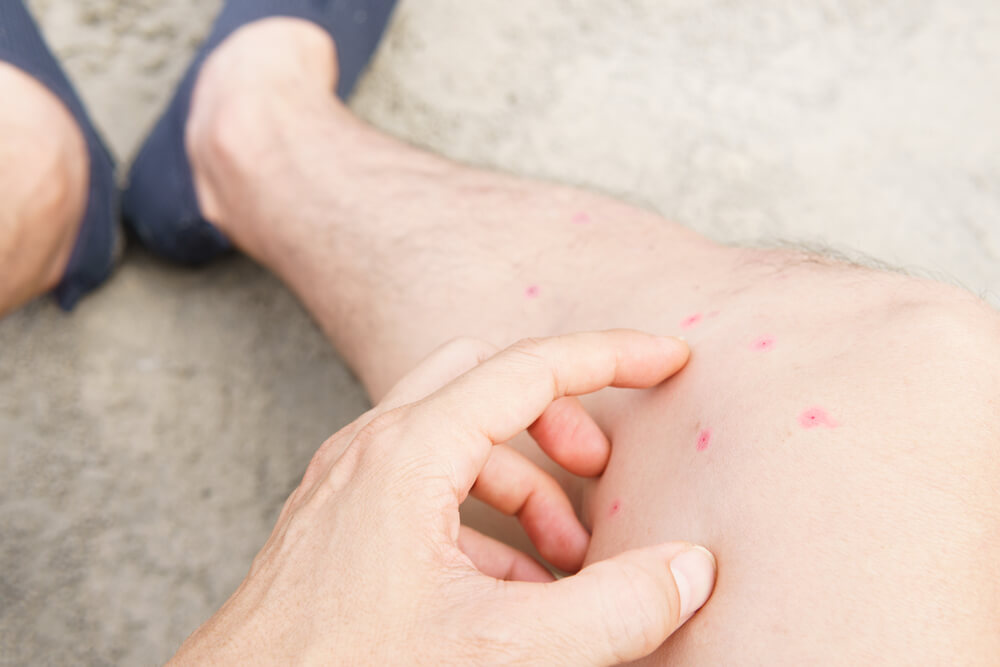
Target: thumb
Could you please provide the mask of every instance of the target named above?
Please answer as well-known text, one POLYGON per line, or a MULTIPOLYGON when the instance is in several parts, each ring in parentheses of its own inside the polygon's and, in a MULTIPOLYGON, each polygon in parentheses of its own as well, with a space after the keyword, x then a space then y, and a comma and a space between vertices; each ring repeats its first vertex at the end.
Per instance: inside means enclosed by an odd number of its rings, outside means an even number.
POLYGON ((714 587, 716 572, 716 559, 707 549, 685 543, 673 543, 621 553, 612 558, 589 565, 575 575, 550 584, 522 584, 521 591, 528 594, 531 604, 522 617, 536 620, 526 631, 525 639, 533 644, 532 649, 555 662, 594 665, 607 665, 636 660, 653 652, 706 602, 714 587), (549 655, 553 647, 559 647, 559 655, 549 655))

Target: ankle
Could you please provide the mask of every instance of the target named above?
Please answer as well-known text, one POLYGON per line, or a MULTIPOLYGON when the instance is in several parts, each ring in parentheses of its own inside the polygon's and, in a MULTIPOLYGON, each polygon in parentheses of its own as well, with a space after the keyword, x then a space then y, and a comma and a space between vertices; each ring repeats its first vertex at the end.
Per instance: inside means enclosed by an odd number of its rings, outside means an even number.
POLYGON ((190 158, 200 209, 207 219, 230 235, 238 232, 232 225, 241 216, 238 207, 246 197, 234 185, 250 172, 260 172, 260 160, 280 160, 282 146, 288 133, 300 123, 303 109, 331 103, 337 79, 336 52, 332 41, 325 31, 307 21, 285 18, 261 20, 243 28, 232 35, 207 59, 195 86, 185 139, 187 151, 190 158))
POLYGON ((240 28, 211 53, 201 69, 195 91, 195 103, 201 100, 209 104, 218 98, 233 94, 270 93, 272 87, 332 92, 339 78, 335 46, 329 35, 319 26, 301 19, 278 17, 260 20, 240 28))

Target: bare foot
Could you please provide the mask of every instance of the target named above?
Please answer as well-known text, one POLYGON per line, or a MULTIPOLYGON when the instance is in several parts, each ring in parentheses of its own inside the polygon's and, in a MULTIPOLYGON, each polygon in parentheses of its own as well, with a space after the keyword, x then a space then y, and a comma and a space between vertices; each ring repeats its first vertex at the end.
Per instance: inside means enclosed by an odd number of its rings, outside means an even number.
POLYGON ((291 18, 271 18, 252 23, 237 31, 208 57, 195 86, 185 139, 201 213, 239 246, 253 245, 252 233, 239 228, 239 208, 246 203, 246 193, 229 191, 232 170, 251 165, 257 170, 275 152, 270 149, 283 133, 293 131, 304 116, 303 107, 339 104, 333 94, 337 82, 338 72, 335 46, 327 32, 310 22, 291 18))

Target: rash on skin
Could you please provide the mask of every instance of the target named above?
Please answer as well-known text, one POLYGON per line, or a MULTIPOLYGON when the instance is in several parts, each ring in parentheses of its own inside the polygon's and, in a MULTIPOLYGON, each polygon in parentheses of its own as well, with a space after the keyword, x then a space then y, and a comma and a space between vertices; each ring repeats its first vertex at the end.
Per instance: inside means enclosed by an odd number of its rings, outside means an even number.
POLYGON ((681 328, 688 329, 698 324, 703 319, 703 315, 700 313, 695 313, 683 319, 680 324, 681 328))
POLYGON ((802 427, 808 429, 819 427, 836 428, 838 424, 826 411, 819 407, 813 407, 804 411, 799 418, 799 422, 802 427))
POLYGON ((621 509, 621 501, 617 499, 611 503, 608 514, 609 517, 612 517, 619 513, 621 509))
POLYGON ((697 440, 696 449, 699 451, 705 451, 709 445, 712 437, 712 433, 711 429, 703 429, 699 434, 697 440))

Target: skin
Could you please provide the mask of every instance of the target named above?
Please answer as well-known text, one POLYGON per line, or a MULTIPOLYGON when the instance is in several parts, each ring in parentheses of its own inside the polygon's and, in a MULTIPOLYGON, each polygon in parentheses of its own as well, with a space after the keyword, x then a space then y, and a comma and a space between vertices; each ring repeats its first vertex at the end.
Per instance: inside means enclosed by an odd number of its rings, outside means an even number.
MULTIPOLYGON (((380 405, 331 438, 316 454, 299 486, 286 503, 271 538, 258 555, 247 578, 222 609, 185 643, 172 664, 524 664, 607 665, 647 655, 709 598, 716 565, 709 551, 679 542, 640 549, 617 555, 558 582, 497 581, 488 574, 505 558, 523 562, 528 559, 459 525, 459 503, 479 485, 507 486, 527 479, 513 468, 490 468, 499 446, 544 416, 553 401, 610 386, 641 388, 657 385, 683 367, 689 352, 682 342, 629 331, 617 331, 524 342, 491 357, 493 349, 464 341, 440 351, 399 384, 380 405), (469 372, 452 378, 456 358, 469 372), (477 545, 463 553, 463 541, 477 545)), ((567 451, 573 449, 575 430, 556 433, 567 451)), ((541 438, 538 443, 547 450, 554 443, 541 438)), ((589 420, 581 409, 573 420, 589 420)))
POLYGON ((69 112, 56 97, 34 79, 15 67, 0 62, 0 139, 0 200, 5 203, 0 209, 0 264, 3 268, 3 279, 0 283, 0 317, 55 287, 65 271, 86 204, 89 160, 83 136, 69 112))
MULTIPOLYGON (((464 167, 407 146, 363 124, 328 93, 337 74, 331 43, 320 31, 305 24, 272 21, 245 28, 211 58, 198 84, 187 140, 203 210, 246 252, 275 272, 300 297, 376 400, 427 352, 454 335, 474 335, 502 345, 522 337, 618 326, 685 335, 693 348, 692 362, 670 385, 650 392, 605 390, 586 402, 614 446, 601 480, 581 480, 553 469, 593 531, 587 561, 678 536, 707 544, 720 559, 717 594, 701 614, 649 659, 656 664, 831 664, 880 662, 989 664, 1000 651, 1000 569, 994 556, 1000 543, 1000 465, 996 456, 1000 318, 972 295, 946 286, 851 266, 807 253, 722 247, 648 212, 591 193, 464 167), (276 64, 268 79, 247 81, 264 42, 285 44, 286 57, 312 64, 291 74, 276 64), (824 410, 838 426, 803 429, 798 417, 813 407, 824 410), (765 354, 748 348, 761 335, 781 342, 765 354), (711 446, 697 452, 697 434, 711 428, 711 446), (607 510, 617 498, 622 508, 613 518, 607 510)), ((467 522, 517 544, 516 533, 478 505, 463 510, 467 522)), ((511 444, 541 463, 536 446, 523 440, 511 444)))
MULTIPOLYGON (((682 332, 692 347, 692 362, 667 385, 653 390, 604 390, 583 401, 609 440, 591 438, 589 447, 614 449, 600 479, 581 479, 547 464, 537 446, 524 437, 509 443, 558 479, 593 533, 582 561, 593 562, 627 549, 682 537, 707 545, 720 560, 718 585, 710 604, 648 659, 654 664, 990 664, 1000 652, 1000 491, 998 412, 1000 392, 1000 317, 973 296, 950 287, 840 263, 807 253, 722 247, 648 212, 591 193, 472 169, 411 148, 359 122, 330 92, 337 75, 333 46, 323 32, 305 23, 275 19, 244 28, 212 55, 199 80, 186 139, 202 210, 245 251, 280 276, 304 303, 377 401, 427 353, 457 335, 477 336, 502 346, 524 337, 625 326, 666 334, 682 332), (800 415, 818 407, 837 425, 802 428, 800 415), (767 353, 750 349, 752 340, 771 335, 777 343, 767 353), (709 447, 697 451, 698 432, 712 430, 709 447)), ((464 521, 515 544, 527 544, 481 505, 464 504, 464 521)))

